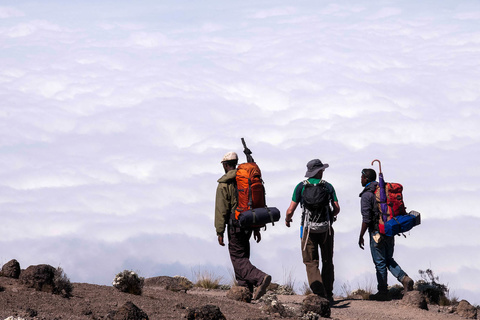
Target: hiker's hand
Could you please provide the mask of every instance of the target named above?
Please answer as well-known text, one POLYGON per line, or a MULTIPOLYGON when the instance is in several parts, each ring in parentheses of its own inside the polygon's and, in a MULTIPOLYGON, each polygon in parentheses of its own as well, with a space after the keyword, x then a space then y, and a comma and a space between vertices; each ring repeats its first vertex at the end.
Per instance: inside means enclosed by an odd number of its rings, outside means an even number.
POLYGON ((286 218, 285 223, 287 227, 290 227, 290 223, 294 221, 290 218, 291 219, 286 218))
POLYGON ((364 249, 364 239, 361 235, 359 238, 359 243, 358 241, 359 246, 363 251, 364 249))
POLYGON ((259 230, 257 229, 255 230, 254 231, 254 238, 258 244, 261 240, 261 234, 259 230))
POLYGON ((218 241, 219 245, 224 246, 225 246, 224 239, 223 235, 218 235, 218 241))

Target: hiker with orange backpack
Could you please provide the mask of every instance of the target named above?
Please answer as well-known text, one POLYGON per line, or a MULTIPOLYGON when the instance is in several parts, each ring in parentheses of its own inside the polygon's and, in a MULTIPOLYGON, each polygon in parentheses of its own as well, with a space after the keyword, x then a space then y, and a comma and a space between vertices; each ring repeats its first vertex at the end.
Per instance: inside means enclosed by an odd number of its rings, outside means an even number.
MULTIPOLYGON (((379 221, 382 221, 381 205, 386 205, 386 200, 381 200, 380 194, 378 200, 376 195, 382 192, 376 179, 377 177, 375 169, 362 169, 361 179, 361 183, 364 189, 360 194, 361 200, 361 205, 362 223, 358 243, 360 248, 364 250, 364 234, 369 230, 370 245, 370 249, 373 261, 376 269, 377 285, 378 292, 370 297, 371 300, 385 301, 390 299, 388 291, 387 277, 388 275, 387 270, 391 272, 394 277, 403 284, 405 292, 413 290, 413 281, 403 270, 393 258, 395 241, 394 236, 390 236, 380 233, 379 225, 379 221)), ((405 210, 402 199, 401 207, 405 210)), ((381 175, 381 182, 383 182, 383 175, 381 175)))
POLYGON ((308 179, 301 182, 295 188, 289 208, 287 209, 285 222, 287 227, 290 227, 293 215, 299 203, 303 207, 301 227, 301 244, 303 261, 306 267, 307 276, 309 285, 313 293, 325 298, 333 304, 333 294, 334 272, 333 258, 334 248, 334 231, 332 225, 340 211, 340 207, 338 201, 334 188, 329 182, 322 180, 324 170, 330 166, 328 164, 324 164, 318 159, 313 159, 307 163, 307 171, 305 175, 308 179), (322 270, 320 273, 319 266, 320 262, 319 249, 321 253, 322 270))
POLYGON ((236 212, 238 201, 237 178, 237 169, 238 157, 235 152, 228 152, 223 158, 221 162, 224 169, 225 173, 218 181, 218 185, 216 193, 215 214, 215 226, 219 245, 225 246, 224 239, 224 232, 227 231, 228 239, 228 249, 238 285, 246 287, 253 293, 253 299, 256 300, 266 293, 267 288, 271 281, 271 276, 257 268, 250 262, 250 240, 252 232, 257 243, 261 241, 260 227, 251 227, 240 226, 237 222, 236 212), (256 287, 255 291, 252 290, 256 287))

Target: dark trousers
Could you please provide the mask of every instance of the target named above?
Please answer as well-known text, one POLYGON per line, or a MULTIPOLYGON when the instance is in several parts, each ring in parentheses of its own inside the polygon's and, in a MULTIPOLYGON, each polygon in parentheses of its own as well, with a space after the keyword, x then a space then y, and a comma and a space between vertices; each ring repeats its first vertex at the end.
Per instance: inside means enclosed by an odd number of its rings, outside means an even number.
POLYGON ((302 253, 303 261, 306 267, 307 276, 310 288, 312 289, 312 292, 323 297, 328 298, 333 297, 334 267, 333 262, 334 240, 334 232, 332 227, 330 230, 330 235, 328 232, 315 234, 310 233, 307 242, 306 249, 303 251, 303 246, 304 242, 302 240, 302 253), (320 258, 319 253, 320 248, 322 266, 321 274, 319 268, 320 258))
POLYGON ((267 274, 255 267, 250 261, 250 239, 252 234, 252 230, 247 230, 236 228, 228 228, 228 237, 229 241, 228 246, 230 256, 234 270, 236 280, 239 286, 248 287, 252 292, 254 286, 260 285, 267 274))

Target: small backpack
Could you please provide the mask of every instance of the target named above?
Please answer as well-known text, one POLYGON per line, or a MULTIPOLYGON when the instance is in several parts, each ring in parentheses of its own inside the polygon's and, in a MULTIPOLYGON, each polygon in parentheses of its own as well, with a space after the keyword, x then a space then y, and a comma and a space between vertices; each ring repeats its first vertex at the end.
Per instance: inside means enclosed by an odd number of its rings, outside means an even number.
POLYGON ((326 184, 323 180, 316 184, 311 184, 308 180, 304 180, 304 188, 302 196, 302 200, 304 220, 304 227, 311 233, 323 233, 329 231, 330 227, 330 193, 327 188, 326 184))

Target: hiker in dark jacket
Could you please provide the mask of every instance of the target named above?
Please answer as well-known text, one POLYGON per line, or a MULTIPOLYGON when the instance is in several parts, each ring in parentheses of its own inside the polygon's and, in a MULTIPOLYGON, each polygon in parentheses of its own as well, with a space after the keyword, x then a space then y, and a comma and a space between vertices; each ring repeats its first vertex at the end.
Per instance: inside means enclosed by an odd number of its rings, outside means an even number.
POLYGON ((328 191, 329 198, 329 213, 331 222, 328 226, 327 231, 320 233, 308 233, 305 229, 305 210, 302 214, 302 224, 303 235, 301 243, 303 261, 306 267, 307 276, 309 285, 313 293, 328 299, 333 304, 333 294, 334 272, 333 258, 334 248, 334 231, 331 225, 340 211, 340 207, 338 201, 334 188, 331 184, 322 179, 324 170, 330 165, 324 164, 318 159, 313 159, 307 163, 307 171, 305 175, 308 179, 304 182, 300 182, 295 188, 290 205, 286 212, 286 226, 289 227, 294 213, 299 203, 303 204, 304 183, 315 184, 323 183, 328 191), (319 248, 321 253, 322 268, 320 273, 319 267, 320 261, 319 248))
POLYGON ((377 286, 378 292, 369 298, 373 300, 389 300, 387 278, 387 270, 389 270, 396 279, 403 284, 405 292, 413 290, 413 281, 402 269, 393 258, 394 248, 395 242, 394 237, 390 237, 383 235, 378 232, 378 223, 380 215, 376 198, 375 193, 378 183, 376 180, 376 172, 372 169, 362 169, 361 182, 364 189, 360 194, 361 200, 361 205, 362 223, 358 243, 360 248, 364 250, 364 234, 369 230, 370 246, 371 254, 376 268, 377 286))
POLYGON ((252 232, 257 243, 261 241, 261 236, 259 228, 253 230, 238 227, 234 223, 235 215, 235 211, 237 204, 236 181, 236 168, 238 161, 238 155, 234 152, 229 152, 222 159, 222 163, 225 173, 218 181, 218 185, 216 193, 215 212, 215 226, 219 244, 225 247, 224 238, 224 233, 227 228, 228 242, 228 247, 237 282, 239 286, 248 287, 253 294, 253 299, 256 300, 266 293, 267 288, 271 281, 271 276, 256 268, 250 261, 250 240, 252 232), (256 286, 255 292, 252 290, 256 286))

